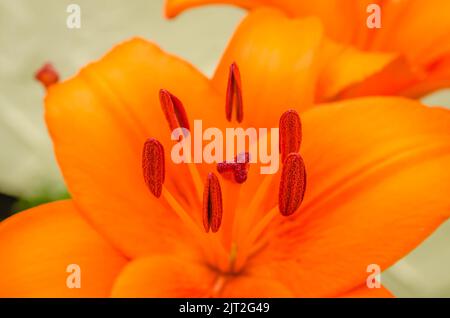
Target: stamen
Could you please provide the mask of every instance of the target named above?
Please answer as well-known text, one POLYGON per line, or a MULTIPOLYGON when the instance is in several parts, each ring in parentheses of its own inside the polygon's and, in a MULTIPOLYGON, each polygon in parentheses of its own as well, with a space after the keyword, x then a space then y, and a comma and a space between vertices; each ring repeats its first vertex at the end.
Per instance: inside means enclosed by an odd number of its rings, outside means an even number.
POLYGON ((237 109, 236 110, 236 119, 240 124, 243 119, 243 105, 242 92, 241 79, 239 69, 236 63, 232 63, 230 67, 226 97, 226 118, 230 123, 232 119, 233 108, 237 109))
POLYGON ((161 89, 159 93, 160 102, 162 109, 169 124, 171 131, 175 130, 177 128, 183 128, 190 129, 188 117, 183 105, 181 101, 175 96, 166 90, 161 89))
POLYGON ((55 69, 52 64, 48 63, 45 63, 35 74, 35 79, 37 80, 47 89, 52 85, 53 85, 59 82, 59 75, 57 71, 55 69))
POLYGON ((150 138, 145 142, 143 150, 142 161, 142 165, 144 178, 145 182, 152 193, 154 195, 158 198, 161 196, 162 186, 164 182, 165 176, 165 170, 164 149, 160 142, 153 138, 150 138))
POLYGON ((279 190, 279 210, 283 216, 288 216, 293 214, 299 207, 303 199, 306 187, 306 171, 303 159, 298 153, 290 153, 287 157, 283 165, 282 173, 279 190))
POLYGON ((281 154, 282 163, 290 153, 297 152, 299 151, 302 139, 302 127, 300 118, 298 114, 295 110, 287 110, 281 117, 279 123, 279 151, 281 154))
POLYGON ((214 233, 218 231, 221 225, 223 209, 222 204, 222 196, 220 184, 218 179, 215 174, 209 172, 203 194, 203 223, 205 231, 208 233, 210 229, 214 233))
POLYGON ((223 162, 217 164, 217 170, 220 174, 225 175, 229 173, 233 174, 234 179, 237 183, 241 184, 247 180, 250 158, 250 154, 247 152, 239 154, 235 157, 234 162, 223 162))

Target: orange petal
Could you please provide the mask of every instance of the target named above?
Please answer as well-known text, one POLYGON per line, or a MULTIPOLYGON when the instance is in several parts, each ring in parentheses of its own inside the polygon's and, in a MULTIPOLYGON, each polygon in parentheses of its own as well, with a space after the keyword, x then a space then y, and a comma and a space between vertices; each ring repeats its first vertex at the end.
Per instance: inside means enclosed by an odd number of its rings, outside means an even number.
MULTIPOLYGON (((446 55, 450 54, 450 21, 447 16, 450 11, 450 2, 446 0, 400 0, 396 1, 368 0, 343 1, 337 0, 257 0, 253 1, 235 0, 166 0, 166 14, 171 17, 188 8, 212 3, 233 4, 246 9, 253 9, 263 6, 275 7, 281 9, 291 17, 317 17, 323 23, 325 34, 330 38, 343 44, 347 44, 364 51, 370 52, 368 59, 379 56, 384 52, 406 59, 407 68, 403 70, 405 74, 399 72, 398 62, 391 69, 395 68, 398 72, 391 72, 382 78, 378 77, 372 80, 370 89, 365 88, 356 94, 348 94, 340 97, 349 97, 369 95, 391 94, 415 97, 423 95, 437 89, 450 86, 448 80, 436 80, 433 75, 433 70, 429 73, 429 68, 438 63, 446 55), (381 8, 382 29, 367 29, 366 21, 370 14, 366 11, 369 4, 378 4, 381 8), (429 74, 431 78, 411 77, 417 70, 429 74), (414 65, 415 69, 410 69, 408 65, 414 65), (406 77, 411 82, 403 82, 406 77), (399 84, 407 85, 399 88, 399 84)), ((350 76, 358 76, 365 72, 365 68, 379 68, 376 63, 362 63, 365 67, 358 69, 359 63, 352 63, 356 73, 348 72, 350 76)), ((326 76, 329 80, 334 81, 334 76, 326 76)), ((327 85, 323 84, 323 89, 327 89, 327 85)))
POLYGON ((20 213, 11 217, 0 224, 0 285, 0 297, 108 297, 115 279, 127 260, 114 249, 83 220, 71 201, 61 201, 40 206, 20 213), (81 288, 68 288, 66 282, 73 271, 65 272, 70 264, 75 264, 80 266, 81 288))
POLYGON ((275 275, 299 296, 335 296, 364 283, 367 277, 366 269, 369 264, 377 264, 384 270, 411 251, 450 216, 450 134, 450 110, 425 107, 414 101, 398 98, 365 98, 322 106, 306 112, 302 116, 304 141, 301 150, 308 176, 308 183, 302 207, 290 218, 278 218, 267 233, 266 239, 270 246, 260 254, 255 263, 264 265, 271 277, 275 275), (283 262, 287 255, 293 258, 283 262))
POLYGON ((173 256, 155 256, 153 257, 141 258, 130 263, 122 272, 116 281, 112 293, 113 297, 146 297, 184 297, 237 297, 241 298, 258 297, 291 297, 292 293, 284 286, 279 282, 263 277, 252 277, 244 275, 239 275, 235 277, 230 277, 220 276, 218 272, 212 270, 202 264, 193 263, 173 256))
POLYGON ((122 272, 116 281, 112 293, 112 297, 120 297, 131 298, 140 297, 151 298, 180 297, 205 297, 209 296, 215 281, 216 274, 205 266, 189 262, 173 256, 154 256, 152 257, 140 258, 130 263, 122 272))
POLYGON ((263 0, 165 0, 165 14, 167 18, 172 18, 176 16, 185 10, 194 7, 211 4, 232 4, 240 6, 243 8, 248 9, 256 7, 262 4, 263 0))
POLYGON ((430 65, 425 71, 426 75, 420 78, 406 88, 401 91, 402 95, 416 98, 423 96, 428 93, 441 89, 450 87, 450 52, 448 54, 439 58, 433 62, 434 64, 430 65))
POLYGON ((392 293, 383 286, 379 288, 374 288, 370 289, 365 285, 362 286, 357 288, 349 292, 343 294, 341 297, 346 298, 393 298, 394 296, 392 293))
POLYGON ((167 17, 171 18, 190 8, 210 4, 232 4, 245 9, 253 9, 264 6, 278 8, 293 17, 297 17, 318 16, 323 22, 328 34, 337 40, 348 42, 354 37, 355 27, 355 14, 354 5, 351 1, 331 0, 322 1, 298 0, 166 0, 165 12, 167 17))
POLYGON ((172 17, 189 8, 209 4, 232 4, 247 9, 252 9, 262 6, 276 7, 284 11, 293 17, 317 16, 322 22, 328 37, 343 43, 353 43, 356 47, 373 51, 391 51, 401 53, 412 59, 417 59, 430 50, 439 50, 439 47, 446 43, 450 37, 450 22, 448 18, 448 12, 450 12, 450 3, 446 0, 399 0, 393 1, 371 0, 355 0, 351 1, 331 0, 248 0, 166 0, 166 16, 172 17), (370 30, 366 26, 366 20, 369 16, 367 10, 368 4, 378 4, 381 8, 382 28, 370 30))
MULTIPOLYGON (((188 242, 190 238, 183 240, 175 239, 171 233, 178 237, 186 233, 180 221, 170 209, 152 196, 145 184, 141 166, 143 144, 150 137, 158 139, 166 148, 166 156, 170 157, 171 142, 169 129, 159 102, 159 92, 161 88, 167 89, 182 101, 191 120, 202 118, 205 126, 213 122, 219 122, 216 96, 211 91, 209 81, 190 65, 161 51, 158 47, 141 39, 133 39, 116 47, 101 60, 86 67, 75 77, 63 83, 52 86, 46 99, 46 119, 54 143, 56 155, 69 189, 80 210, 93 225, 128 256, 133 257, 143 254, 169 250, 180 242, 188 242)), ((195 202, 195 189, 186 165, 176 165, 167 159, 165 187, 180 200, 180 205, 189 210, 195 202)))
MULTIPOLYGON (((414 83, 421 83, 424 79, 426 75, 418 69, 413 67, 404 57, 400 56, 395 57, 391 60, 387 60, 387 63, 379 64, 381 66, 378 71, 373 72, 365 77, 363 81, 353 83, 353 85, 341 86, 341 90, 338 94, 334 96, 334 99, 342 99, 374 95, 380 96, 383 95, 402 95, 409 96, 412 94, 407 91, 416 84, 414 83)), ((342 73, 346 75, 346 70, 341 68, 342 73)))
POLYGON ((450 12, 450 2, 446 0, 432 0, 428 1, 416 0, 401 0, 399 1, 390 1, 383 5, 383 19, 387 19, 389 24, 378 30, 370 47, 371 50, 395 51, 404 54, 411 60, 420 61, 423 54, 428 55, 430 50, 439 50, 439 46, 445 45, 450 39, 450 21, 448 18, 448 12, 450 12))
POLYGON ((213 86, 224 96, 226 92, 229 70, 230 65, 234 62, 239 66, 242 82, 244 117, 244 123, 254 127, 276 127, 278 120, 282 113, 280 109, 294 108, 299 111, 306 109, 312 105, 317 69, 317 52, 322 39, 322 28, 317 19, 289 19, 279 11, 267 9, 259 9, 250 13, 237 30, 224 54, 213 79, 213 86))
POLYGON ((242 276, 238 276, 225 284, 220 297, 233 298, 286 298, 293 297, 293 293, 284 285, 280 282, 266 277, 242 276))
POLYGON ((391 54, 375 53, 363 53, 360 58, 368 61, 371 59, 372 67, 368 67, 366 72, 365 67, 361 67, 360 71, 365 75, 362 81, 355 81, 359 74, 358 71, 354 72, 349 72, 345 62, 350 62, 345 55, 342 63, 338 60, 331 63, 321 74, 319 83, 318 100, 333 100, 375 95, 398 95, 413 98, 419 98, 436 90, 450 87, 450 54, 437 58, 432 64, 422 68, 414 65, 401 55, 396 57, 391 54), (379 55, 381 59, 372 59, 375 55, 379 55), (384 63, 382 57, 386 57, 391 56, 393 59, 386 58, 384 63), (341 84, 332 86, 334 83, 341 84), (329 81, 332 85, 327 85, 329 81))
MULTIPOLYGON (((341 45, 327 40, 323 45, 322 58, 325 64, 321 69, 317 86, 316 97, 318 101, 330 100, 338 96, 347 89, 356 87, 367 86, 366 90, 371 89, 370 93, 375 94, 382 92, 392 92, 395 88, 392 84, 393 81, 398 82, 399 75, 393 77, 392 72, 385 72, 392 64, 399 63, 400 57, 395 54, 378 52, 364 52, 350 46, 341 45), (368 80, 380 74, 387 74, 385 81, 373 80, 367 84, 368 80)), ((406 66, 402 71, 409 71, 406 66)), ((363 94, 369 94, 365 90, 363 94)))

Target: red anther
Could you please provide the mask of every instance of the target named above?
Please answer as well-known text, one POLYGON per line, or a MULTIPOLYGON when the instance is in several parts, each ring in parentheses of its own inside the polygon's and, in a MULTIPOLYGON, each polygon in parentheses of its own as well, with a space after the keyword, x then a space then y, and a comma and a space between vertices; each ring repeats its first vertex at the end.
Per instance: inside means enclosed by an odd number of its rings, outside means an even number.
POLYGON ((306 171, 304 162, 302 158, 299 154, 294 152, 289 154, 284 162, 279 189, 279 207, 280 213, 284 216, 292 215, 300 206, 303 200, 306 187, 306 171))
POLYGON ((232 63, 230 67, 227 89, 226 96, 226 116, 227 120, 231 122, 232 118, 233 109, 235 108, 236 114, 236 119, 240 124, 243 119, 243 107, 242 90, 241 79, 239 69, 236 63, 232 63))
POLYGON ((188 117, 183 105, 181 101, 175 96, 166 90, 162 88, 159 93, 160 103, 165 116, 171 130, 172 131, 178 128, 183 128, 190 129, 188 117))
POLYGON ((154 195, 158 198, 161 196, 162 190, 162 186, 164 182, 165 176, 165 168, 164 149, 160 142, 154 138, 150 138, 145 142, 143 150, 142 161, 142 165, 144 178, 145 182, 152 193, 154 195))
POLYGON ((52 64, 48 63, 45 63, 35 74, 35 79, 37 80, 47 89, 52 85, 53 85, 59 82, 59 75, 55 68, 54 68, 52 64))
POLYGON ((215 174, 209 172, 206 182, 203 194, 203 223, 205 231, 208 233, 210 229, 214 233, 218 231, 220 227, 222 219, 223 210, 222 201, 222 196, 220 184, 218 179, 215 174))
POLYGON ((279 123, 279 151, 281 154, 282 163, 290 153, 297 152, 299 151, 302 139, 302 127, 300 118, 298 114, 295 110, 287 110, 281 117, 279 123))

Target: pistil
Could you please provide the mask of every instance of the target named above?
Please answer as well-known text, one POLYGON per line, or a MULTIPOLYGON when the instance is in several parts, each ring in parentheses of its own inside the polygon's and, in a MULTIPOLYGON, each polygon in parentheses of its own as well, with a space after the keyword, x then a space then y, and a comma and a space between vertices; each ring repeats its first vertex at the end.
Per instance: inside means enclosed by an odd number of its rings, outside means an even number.
POLYGON ((233 176, 236 183, 241 184, 247 180, 250 158, 250 153, 246 152, 236 156, 233 162, 222 162, 217 164, 217 170, 220 174, 225 175, 231 173, 233 176))

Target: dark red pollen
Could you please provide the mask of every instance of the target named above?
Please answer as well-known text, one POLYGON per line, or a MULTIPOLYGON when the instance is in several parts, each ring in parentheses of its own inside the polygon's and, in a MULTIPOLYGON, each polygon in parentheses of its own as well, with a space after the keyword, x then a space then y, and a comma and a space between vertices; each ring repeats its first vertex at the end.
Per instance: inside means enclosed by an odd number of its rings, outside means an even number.
POLYGON ((168 91, 162 88, 159 93, 160 103, 165 116, 171 130, 172 131, 178 128, 184 128, 189 130, 190 129, 188 117, 184 107, 182 103, 176 96, 172 94, 168 91))
POLYGON ((207 233, 211 230, 215 234, 219 229, 221 224, 223 211, 222 196, 221 188, 219 181, 217 177, 214 173, 209 173, 206 182, 203 194, 203 222, 204 228, 207 233))
POLYGON ((300 206, 303 200, 306 188, 306 170, 304 162, 302 158, 299 154, 294 152, 289 154, 284 162, 279 189, 279 207, 280 213, 284 216, 292 215, 300 206))
POLYGON ((301 144, 302 138, 302 127, 300 118, 298 114, 295 110, 287 110, 281 117, 279 123, 279 151, 281 154, 281 159, 283 163, 288 154, 295 152, 299 152, 301 144))
POLYGON ((161 196, 162 190, 162 186, 164 182, 165 178, 165 168, 164 149, 160 142, 153 138, 149 138, 144 144, 142 158, 142 165, 144 180, 150 191, 158 198, 161 196))

